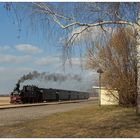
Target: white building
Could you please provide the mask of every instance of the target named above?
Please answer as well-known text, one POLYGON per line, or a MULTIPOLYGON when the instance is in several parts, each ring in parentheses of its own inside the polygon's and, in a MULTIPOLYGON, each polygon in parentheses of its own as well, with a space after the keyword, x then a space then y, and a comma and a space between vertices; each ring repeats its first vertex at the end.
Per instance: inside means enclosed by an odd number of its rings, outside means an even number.
POLYGON ((101 90, 99 87, 95 86, 91 87, 93 88, 93 92, 96 94, 98 94, 99 98, 99 104, 102 105, 118 105, 119 103, 119 98, 118 91, 116 90, 109 90, 104 87, 101 87, 101 90))

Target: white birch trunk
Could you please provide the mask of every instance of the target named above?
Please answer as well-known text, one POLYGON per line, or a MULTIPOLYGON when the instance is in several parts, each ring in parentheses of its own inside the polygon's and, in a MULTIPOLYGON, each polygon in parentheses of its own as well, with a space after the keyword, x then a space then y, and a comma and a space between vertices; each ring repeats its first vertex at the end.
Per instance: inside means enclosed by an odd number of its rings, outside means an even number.
POLYGON ((136 112, 139 116, 140 114, 140 3, 138 3, 139 5, 138 4, 139 8, 137 22, 137 24, 135 24, 136 34, 136 38, 137 46, 136 44, 137 54, 137 103, 136 112))

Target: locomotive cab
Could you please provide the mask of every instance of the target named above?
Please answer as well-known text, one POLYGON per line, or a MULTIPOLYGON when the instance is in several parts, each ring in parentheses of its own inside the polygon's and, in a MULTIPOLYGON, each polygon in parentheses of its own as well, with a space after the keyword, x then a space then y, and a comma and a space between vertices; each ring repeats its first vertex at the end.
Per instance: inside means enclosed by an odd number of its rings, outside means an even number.
POLYGON ((21 101, 24 103, 37 103, 42 102, 42 95, 39 88, 35 86, 31 85, 33 86, 27 85, 26 87, 25 85, 21 91, 21 98, 22 96, 21 101))

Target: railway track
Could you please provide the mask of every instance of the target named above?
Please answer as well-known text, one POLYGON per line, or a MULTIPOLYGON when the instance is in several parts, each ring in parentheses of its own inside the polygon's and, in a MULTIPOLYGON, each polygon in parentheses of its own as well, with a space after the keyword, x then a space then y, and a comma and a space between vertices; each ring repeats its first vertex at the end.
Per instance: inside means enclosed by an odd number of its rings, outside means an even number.
POLYGON ((4 105, 0 105, 0 110, 4 109, 19 108, 27 107, 38 106, 52 105, 63 104, 77 103, 81 102, 85 102, 90 101, 97 100, 97 97, 93 98, 95 99, 81 100, 79 100, 65 101, 53 102, 49 102, 45 103, 47 102, 42 103, 28 104, 16 104, 12 105, 14 104, 4 105))

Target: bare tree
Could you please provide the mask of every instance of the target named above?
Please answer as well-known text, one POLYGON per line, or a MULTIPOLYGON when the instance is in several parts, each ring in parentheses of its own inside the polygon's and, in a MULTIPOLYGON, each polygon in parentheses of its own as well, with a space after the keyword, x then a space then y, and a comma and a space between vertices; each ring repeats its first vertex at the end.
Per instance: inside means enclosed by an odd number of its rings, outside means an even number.
MULTIPOLYGON (((134 32, 132 29, 128 28, 119 28, 114 31, 114 32, 111 38, 106 45, 107 46, 102 47, 98 45, 94 46, 90 48, 88 48, 87 55, 87 67, 92 69, 96 69, 100 67, 100 68, 104 70, 104 72, 102 78, 102 83, 110 92, 110 89, 115 89, 118 91, 119 95, 119 103, 126 106, 130 105, 135 106, 136 104, 136 98, 137 94, 136 89, 137 91, 136 85, 137 81, 137 61, 135 55, 136 57, 136 50, 135 45, 136 47, 136 41, 134 37, 134 32)), ((114 95, 117 99, 117 94, 116 96, 114 95)))

